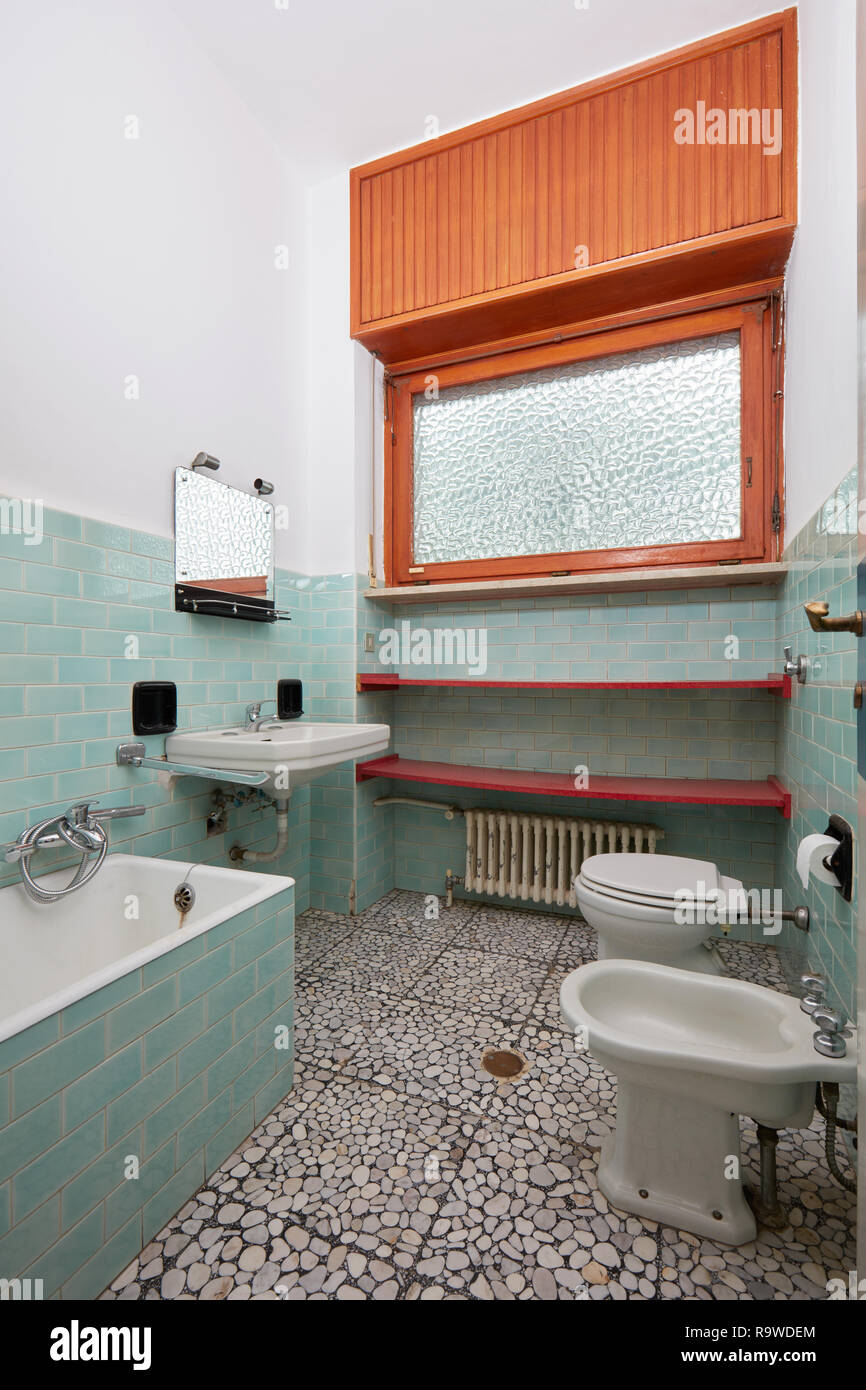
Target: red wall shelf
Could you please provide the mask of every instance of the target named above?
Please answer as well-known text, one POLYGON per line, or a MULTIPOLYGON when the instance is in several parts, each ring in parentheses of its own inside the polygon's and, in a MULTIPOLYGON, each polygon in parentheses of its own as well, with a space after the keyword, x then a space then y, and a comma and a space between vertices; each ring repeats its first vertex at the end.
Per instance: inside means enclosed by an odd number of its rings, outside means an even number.
POLYGON ((776 809, 788 820, 791 814, 791 796, 774 775, 764 781, 638 777, 600 775, 591 777, 589 788, 575 788, 572 774, 500 769, 402 758, 396 755, 387 755, 356 764, 356 781, 360 782, 377 777, 441 785, 546 796, 728 806, 755 806, 776 809))
POLYGON ((394 673, 362 672, 357 674, 356 685, 358 691, 383 691, 415 687, 439 687, 481 689, 554 690, 719 690, 734 692, 752 690, 764 690, 790 699, 792 686, 790 676, 770 674, 766 677, 747 680, 659 681, 524 681, 493 679, 423 678, 407 678, 394 673))

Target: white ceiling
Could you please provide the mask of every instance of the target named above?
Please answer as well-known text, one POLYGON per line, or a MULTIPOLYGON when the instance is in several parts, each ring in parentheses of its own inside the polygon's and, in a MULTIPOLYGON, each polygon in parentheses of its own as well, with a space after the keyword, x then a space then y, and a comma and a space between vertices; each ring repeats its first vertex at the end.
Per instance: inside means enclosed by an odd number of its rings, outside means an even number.
POLYGON ((436 116, 442 133, 784 7, 755 0, 587 0, 526 0, 166 0, 308 183, 317 183, 357 163, 424 140, 428 116, 436 116))

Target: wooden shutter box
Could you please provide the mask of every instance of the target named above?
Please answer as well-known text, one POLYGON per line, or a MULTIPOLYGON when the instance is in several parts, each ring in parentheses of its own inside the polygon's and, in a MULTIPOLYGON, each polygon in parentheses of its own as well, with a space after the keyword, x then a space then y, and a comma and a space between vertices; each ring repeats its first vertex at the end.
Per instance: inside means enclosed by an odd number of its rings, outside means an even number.
POLYGON ((796 224, 797 58, 796 10, 788 10, 351 170, 352 265, 351 334, 391 364, 778 275, 784 269, 796 224), (676 112, 780 111, 781 151, 770 155, 761 142, 706 143, 706 123, 696 119, 694 144, 675 141, 676 112))

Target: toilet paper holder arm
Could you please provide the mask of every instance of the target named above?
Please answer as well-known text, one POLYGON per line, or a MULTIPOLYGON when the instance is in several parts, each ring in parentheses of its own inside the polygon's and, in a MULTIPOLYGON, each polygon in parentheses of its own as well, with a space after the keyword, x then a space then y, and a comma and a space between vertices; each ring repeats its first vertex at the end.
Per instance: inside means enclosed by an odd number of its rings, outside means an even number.
POLYGON ((864 616, 861 610, 845 616, 833 617, 829 616, 829 604, 825 601, 811 601, 804 605, 807 618, 812 630, 818 632, 851 632, 858 636, 863 636, 864 616))

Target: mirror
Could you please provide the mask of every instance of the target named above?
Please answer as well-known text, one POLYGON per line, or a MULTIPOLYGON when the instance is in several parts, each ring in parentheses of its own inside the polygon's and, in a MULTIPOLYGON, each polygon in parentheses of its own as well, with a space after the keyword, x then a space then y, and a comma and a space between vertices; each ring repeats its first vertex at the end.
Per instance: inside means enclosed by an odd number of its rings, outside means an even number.
POLYGON ((255 621, 273 622, 289 616, 275 608, 274 557, 274 507, 270 502, 184 467, 175 469, 175 610, 255 621))

